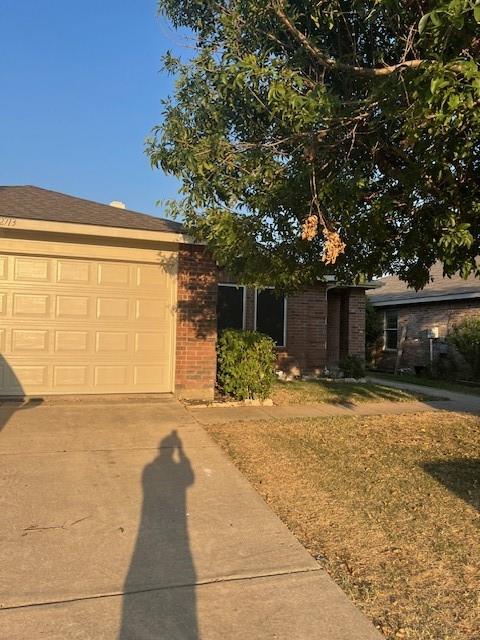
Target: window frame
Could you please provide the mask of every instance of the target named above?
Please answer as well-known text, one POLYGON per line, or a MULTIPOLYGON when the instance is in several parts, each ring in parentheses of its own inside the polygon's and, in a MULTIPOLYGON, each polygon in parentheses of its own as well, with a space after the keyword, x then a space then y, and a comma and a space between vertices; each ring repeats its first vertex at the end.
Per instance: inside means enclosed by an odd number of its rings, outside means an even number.
POLYGON ((383 351, 389 352, 393 353, 398 351, 398 343, 399 321, 399 315, 398 310, 394 309, 384 310, 383 319, 383 351), (394 348, 388 347, 387 344, 388 344, 387 339, 388 332, 392 332, 394 331, 397 337, 396 342, 396 347, 394 348), (396 328, 388 328, 387 323, 387 313, 396 313, 396 328))
MULTIPOLYGON (((283 294, 284 306, 283 331, 283 339, 282 344, 277 344, 275 345, 277 349, 282 349, 286 348, 287 344, 287 296, 283 294)), ((268 289, 273 290, 276 288, 273 286, 268 286, 261 288, 255 288, 254 303, 254 330, 257 331, 257 315, 258 307, 257 303, 258 297, 258 293, 268 289)))
POLYGON ((243 289, 242 302, 242 331, 245 331, 246 327, 246 317, 247 287, 244 285, 239 285, 234 283, 230 283, 218 282, 216 287, 229 287, 239 289, 243 289))

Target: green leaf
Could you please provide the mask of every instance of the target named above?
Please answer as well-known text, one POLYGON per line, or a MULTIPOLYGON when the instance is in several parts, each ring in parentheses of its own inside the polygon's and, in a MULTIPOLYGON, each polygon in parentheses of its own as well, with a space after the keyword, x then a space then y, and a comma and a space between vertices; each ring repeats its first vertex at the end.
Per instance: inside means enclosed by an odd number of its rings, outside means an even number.
POLYGON ((430 15, 431 19, 433 24, 438 27, 441 26, 442 22, 442 20, 440 16, 440 12, 438 11, 432 11, 430 15))
POLYGON ((476 4, 474 7, 474 17, 477 23, 480 23, 480 4, 476 4))
POLYGON ((439 90, 447 86, 448 86, 449 82, 444 79, 443 77, 432 78, 430 85, 430 90, 432 94, 432 95, 436 94, 439 90))
POLYGON ((430 13, 428 13, 423 15, 418 24, 418 30, 421 35, 425 29, 430 18, 430 13))

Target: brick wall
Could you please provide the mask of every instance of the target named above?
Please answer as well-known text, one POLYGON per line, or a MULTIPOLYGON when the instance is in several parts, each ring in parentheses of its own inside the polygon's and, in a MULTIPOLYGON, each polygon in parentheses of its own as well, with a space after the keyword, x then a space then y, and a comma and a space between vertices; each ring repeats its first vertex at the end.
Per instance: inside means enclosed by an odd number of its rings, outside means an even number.
POLYGON ((350 289, 348 296, 348 325, 345 329, 345 334, 340 336, 341 344, 344 340, 348 340, 348 353, 352 355, 356 355, 364 359, 365 357, 365 291, 362 289, 350 289))
MULTIPOLYGON (((398 307, 398 338, 400 339, 402 327, 407 326, 407 335, 400 364, 400 368, 412 368, 416 366, 428 366, 430 362, 430 346, 427 331, 438 326, 439 340, 434 342, 435 354, 438 350, 438 344, 443 341, 453 327, 467 317, 480 316, 480 300, 473 299, 442 302, 423 303, 398 307)), ((393 369, 395 365, 396 351, 380 351, 375 358, 376 365, 380 368, 393 369)), ((450 353, 460 370, 465 368, 465 364, 460 356, 453 351, 450 353)), ((377 312, 383 316, 386 307, 377 308, 377 312)))
POLYGON ((176 361, 175 382, 176 393, 181 397, 195 399, 213 399, 216 372, 216 310, 217 288, 217 271, 215 263, 203 247, 192 245, 184 245, 179 251, 177 291, 176 361))
POLYGON ((328 306, 327 341, 327 359, 328 367, 334 369, 338 367, 342 358, 349 354, 365 358, 365 293, 363 289, 333 288, 328 291, 327 298, 328 306))
POLYGON ((287 342, 285 348, 279 349, 278 358, 279 368, 285 372, 294 374, 303 373, 320 374, 326 366, 327 358, 327 318, 326 287, 323 283, 305 290, 287 298, 287 342))
POLYGON ((340 331, 341 309, 341 291, 337 289, 332 289, 328 291, 327 300, 328 313, 327 320, 327 367, 331 369, 339 366, 340 356, 340 331))

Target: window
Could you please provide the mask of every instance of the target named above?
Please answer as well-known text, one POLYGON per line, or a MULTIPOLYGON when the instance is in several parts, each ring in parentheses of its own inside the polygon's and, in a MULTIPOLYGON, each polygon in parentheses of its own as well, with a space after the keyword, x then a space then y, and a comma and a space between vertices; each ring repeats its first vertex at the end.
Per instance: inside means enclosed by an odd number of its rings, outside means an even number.
POLYGON ((226 329, 244 329, 245 292, 245 288, 241 286, 223 284, 219 284, 218 288, 217 309, 217 327, 218 333, 226 329))
POLYGON ((384 318, 384 348, 387 350, 397 350, 398 340, 398 312, 393 310, 394 311, 386 311, 384 318))
POLYGON ((273 289, 256 290, 256 302, 255 325, 256 330, 262 333, 269 335, 275 342, 278 347, 282 347, 286 346, 286 300, 285 296, 276 294, 273 289))

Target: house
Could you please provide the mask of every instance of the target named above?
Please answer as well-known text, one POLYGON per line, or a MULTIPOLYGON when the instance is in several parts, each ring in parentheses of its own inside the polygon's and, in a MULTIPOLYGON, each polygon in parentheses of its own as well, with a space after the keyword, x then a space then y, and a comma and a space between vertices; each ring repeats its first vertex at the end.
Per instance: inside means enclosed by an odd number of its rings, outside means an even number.
POLYGON ((349 354, 365 358, 365 291, 367 285, 346 287, 336 284, 333 278, 326 282, 321 282, 305 290, 287 296, 271 288, 256 289, 239 285, 224 272, 220 271, 218 277, 218 331, 228 328, 257 330, 270 336, 277 346, 278 368, 288 375, 321 374, 326 369, 338 368, 342 358, 349 354))
POLYGON ((320 283, 307 291, 285 298, 268 289, 260 291, 237 286, 226 278, 218 282, 220 273, 205 248, 188 237, 180 224, 125 209, 122 203, 102 204, 32 186, 0 186, 0 396, 64 394, 88 394, 174 392, 188 398, 212 398, 215 381, 216 359, 217 311, 220 328, 231 325, 270 333, 278 345, 279 366, 294 373, 320 371, 326 366, 335 366, 346 353, 364 356, 364 287, 338 287, 334 282, 320 283))
POLYGON ((443 276, 443 264, 437 261, 430 271, 430 282, 421 290, 417 292, 409 287, 396 276, 388 276, 375 281, 376 287, 367 292, 369 299, 383 320, 383 338, 381 347, 375 357, 376 367, 386 370, 392 370, 396 367, 397 350, 402 341, 401 357, 398 364, 400 368, 422 369, 451 355, 456 367, 463 368, 464 363, 458 354, 450 348, 445 339, 451 329, 467 317, 480 315, 480 280, 472 275, 465 280, 457 274, 450 278, 443 276))

